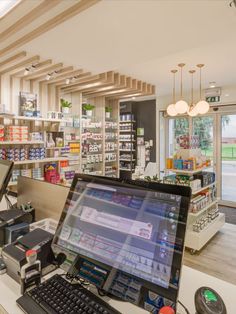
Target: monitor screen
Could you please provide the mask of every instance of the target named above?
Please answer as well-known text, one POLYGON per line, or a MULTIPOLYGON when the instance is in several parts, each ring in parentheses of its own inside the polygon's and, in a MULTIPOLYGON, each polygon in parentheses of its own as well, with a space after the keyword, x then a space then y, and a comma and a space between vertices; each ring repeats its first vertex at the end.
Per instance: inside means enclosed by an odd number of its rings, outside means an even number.
POLYGON ((159 184, 139 185, 124 183, 114 180, 108 180, 104 178, 96 178, 84 175, 77 175, 74 180, 59 225, 54 241, 55 244, 69 252, 77 253, 76 269, 81 277, 91 282, 100 288, 124 300, 132 302, 149 310, 154 304, 147 300, 160 296, 174 307, 176 303, 180 274, 189 199, 191 193, 189 188, 184 188, 181 196, 181 188, 159 184), (165 193, 165 187, 170 190, 165 193))
POLYGON ((13 164, 14 163, 10 161, 0 160, 0 201, 1 201, 3 196, 6 192, 7 186, 10 180, 12 171, 13 164))

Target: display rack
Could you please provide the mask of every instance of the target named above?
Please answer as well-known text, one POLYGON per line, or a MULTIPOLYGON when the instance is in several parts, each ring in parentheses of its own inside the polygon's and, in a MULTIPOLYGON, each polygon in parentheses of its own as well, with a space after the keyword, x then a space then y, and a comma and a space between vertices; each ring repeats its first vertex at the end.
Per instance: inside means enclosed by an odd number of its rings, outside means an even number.
MULTIPOLYGON (((53 163, 57 168, 58 173, 61 175, 63 171, 64 162, 68 162, 69 158, 62 155, 61 151, 63 147, 47 147, 47 137, 48 133, 52 133, 59 134, 60 130, 60 125, 65 121, 61 119, 51 119, 35 117, 30 117, 7 115, 0 115, 0 125, 4 126, 4 140, 0 142, 0 146, 1 154, 0 158, 14 160, 14 166, 12 179, 8 186, 13 186, 17 184, 17 176, 22 175, 32 177, 36 179, 42 180, 44 176, 44 164, 53 163), (27 131, 22 139, 20 137, 16 140, 10 140, 13 138, 17 137, 17 128, 26 127, 27 131), (35 140, 30 138, 36 133, 42 138, 39 140, 35 140), (32 150, 39 151, 40 149, 40 156, 38 156, 36 152, 35 159, 32 150), (12 126, 14 129, 11 134, 7 134, 12 126)), ((62 141, 64 140, 64 133, 61 131, 62 141)))
MULTIPOLYGON (((188 221, 185 240, 185 246, 190 249, 191 254, 193 254, 197 251, 200 251, 209 240, 221 229, 225 222, 225 214, 219 213, 218 206, 218 201, 215 194, 215 199, 213 199, 205 206, 196 212, 189 212, 188 217, 188 221), (212 211, 215 217, 211 221, 211 218, 202 229, 198 231, 194 231, 194 225, 203 218, 207 217, 212 211)), ((198 170, 190 171, 186 170, 183 172, 177 169, 168 169, 169 171, 174 172, 178 174, 182 174, 191 176, 196 173, 198 173, 207 168, 202 168, 202 170, 196 169, 198 170)), ((216 188, 217 181, 203 187, 202 188, 192 192, 192 198, 197 195, 206 190, 210 188, 216 188)))
POLYGON ((105 176, 112 177, 118 177, 118 165, 117 167, 118 161, 118 123, 117 118, 111 117, 105 117, 105 156, 104 160, 105 164, 105 176))
POLYGON ((120 132, 119 139, 120 165, 119 163, 120 169, 120 177, 132 179, 132 172, 133 174, 135 170, 136 156, 136 122, 132 113, 130 112, 121 112, 120 115, 120 123, 119 121, 120 126, 119 130, 120 132))

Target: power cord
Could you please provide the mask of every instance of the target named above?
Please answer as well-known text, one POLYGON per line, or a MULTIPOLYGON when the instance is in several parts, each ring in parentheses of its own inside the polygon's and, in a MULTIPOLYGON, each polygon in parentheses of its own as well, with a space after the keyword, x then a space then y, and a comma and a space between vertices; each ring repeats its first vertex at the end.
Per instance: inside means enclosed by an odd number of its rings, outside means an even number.
POLYGON ((178 300, 178 303, 182 306, 186 313, 186 314, 190 314, 189 310, 187 308, 182 302, 178 300))

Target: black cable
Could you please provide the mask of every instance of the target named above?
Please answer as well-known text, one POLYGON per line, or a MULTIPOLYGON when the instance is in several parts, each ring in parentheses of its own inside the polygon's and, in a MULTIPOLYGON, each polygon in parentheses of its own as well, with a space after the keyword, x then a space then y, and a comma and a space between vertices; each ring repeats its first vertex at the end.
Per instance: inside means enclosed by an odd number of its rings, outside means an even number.
POLYGON ((186 312, 188 314, 190 314, 189 310, 187 308, 183 303, 178 300, 178 302, 183 308, 186 312))

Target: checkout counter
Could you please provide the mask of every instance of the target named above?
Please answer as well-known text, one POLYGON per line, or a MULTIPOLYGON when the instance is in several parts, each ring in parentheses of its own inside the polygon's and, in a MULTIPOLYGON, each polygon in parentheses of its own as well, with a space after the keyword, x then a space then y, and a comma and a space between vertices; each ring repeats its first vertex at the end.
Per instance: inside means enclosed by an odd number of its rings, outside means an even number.
MULTIPOLYGON (((53 218, 58 220, 62 211, 69 189, 65 187, 57 186, 26 178, 19 178, 19 194, 18 199, 10 197, 11 202, 21 204, 31 202, 37 213, 39 219, 45 218, 44 214, 45 210, 47 212, 46 216, 49 218, 53 218), (53 199, 57 202, 56 206, 49 200, 49 194, 51 199, 53 199)), ((179 295, 179 299, 188 309, 191 314, 195 314, 194 297, 195 292, 199 287, 206 286, 213 287, 221 296, 225 303, 228 314, 235 314, 236 310, 236 302, 235 298, 236 294, 236 286, 195 270, 183 265, 179 295)), ((16 300, 21 296, 20 289, 20 285, 7 274, 0 275, 0 304, 7 313, 12 314, 21 314, 23 313, 16 304, 16 300)), ((148 312, 129 303, 116 301, 107 297, 102 298, 105 300, 112 306, 123 314, 144 314, 148 312)), ((62 273, 62 269, 58 269, 43 279, 44 280, 56 273, 62 273)), ((184 309, 179 305, 178 306, 177 313, 182 314, 186 313, 184 309)), ((6 209, 6 204, 4 199, 0 204, 0 210, 6 209)), ((0 306, 0 314, 5 313, 2 311, 0 306)))

